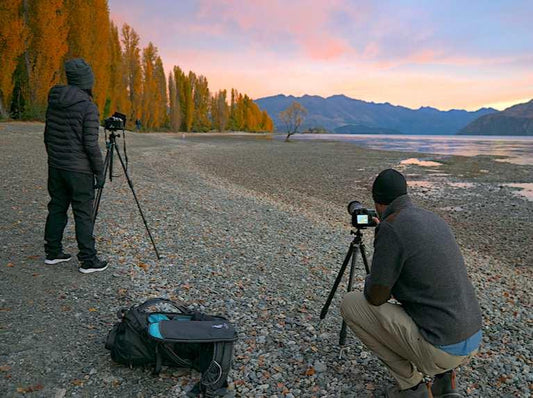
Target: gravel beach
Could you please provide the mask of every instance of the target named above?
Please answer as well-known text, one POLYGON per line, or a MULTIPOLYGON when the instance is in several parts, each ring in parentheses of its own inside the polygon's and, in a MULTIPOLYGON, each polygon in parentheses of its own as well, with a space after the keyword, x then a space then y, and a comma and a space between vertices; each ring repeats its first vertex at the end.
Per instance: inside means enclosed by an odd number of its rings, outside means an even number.
MULTIPOLYGON (((339 360, 338 334, 341 321, 338 306, 346 285, 341 285, 325 320, 319 323, 319 315, 351 240, 347 202, 356 199, 371 208, 370 186, 380 170, 391 167, 401 170, 410 182, 410 193, 415 203, 439 214, 450 224, 461 247, 484 314, 483 343, 478 356, 458 371, 459 388, 468 397, 531 397, 533 389, 533 321, 531 289, 533 285, 533 203, 516 184, 533 184, 533 166, 505 163, 488 156, 467 157, 378 151, 338 142, 281 141, 267 136, 236 135, 127 134, 129 173, 163 260, 157 261, 126 180, 117 167, 117 177, 106 184, 95 231, 98 251, 112 266, 105 272, 85 276, 77 271, 77 261, 56 265, 44 265, 43 233, 49 197, 46 189, 47 169, 42 123, 0 123, 1 180, 0 213, 0 289, 0 397, 182 397, 198 381, 199 373, 166 367, 158 378, 151 375, 149 369, 123 367, 112 362, 102 343, 115 320, 117 310, 159 296, 180 300, 193 309, 227 316, 239 331, 228 397, 382 397, 383 389, 394 382, 383 365, 349 332, 346 354, 339 360), (438 163, 422 166, 412 158, 438 163)), ((77 254, 72 215, 63 238, 66 253, 77 254)), ((359 261, 355 289, 363 287, 364 269, 359 261)), ((365 243, 371 257, 373 230, 365 231, 365 243)))

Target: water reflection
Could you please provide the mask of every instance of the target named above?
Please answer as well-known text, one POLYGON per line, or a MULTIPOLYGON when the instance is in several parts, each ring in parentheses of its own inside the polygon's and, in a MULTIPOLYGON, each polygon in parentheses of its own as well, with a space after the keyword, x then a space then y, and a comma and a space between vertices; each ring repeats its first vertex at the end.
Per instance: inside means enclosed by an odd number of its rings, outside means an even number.
POLYGON ((432 136, 397 135, 357 135, 335 134, 295 134, 292 138, 303 140, 330 140, 351 142, 368 148, 395 151, 402 151, 470 156, 483 155, 494 155, 503 156, 507 158, 499 160, 518 164, 524 164, 533 165, 533 137, 515 136, 504 137, 492 136, 444 136, 440 135, 432 136))
POLYGON ((507 183, 503 185, 513 188, 518 188, 518 190, 513 191, 513 194, 518 195, 516 196, 524 197, 529 200, 533 202, 533 183, 507 183))

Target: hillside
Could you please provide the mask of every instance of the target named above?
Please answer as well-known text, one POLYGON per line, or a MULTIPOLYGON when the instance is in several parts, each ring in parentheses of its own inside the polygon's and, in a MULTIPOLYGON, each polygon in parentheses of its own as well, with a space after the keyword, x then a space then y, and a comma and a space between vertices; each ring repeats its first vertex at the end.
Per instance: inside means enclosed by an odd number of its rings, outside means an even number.
POLYGON ((403 134, 402 132, 394 129, 383 128, 379 127, 370 127, 363 125, 345 125, 334 129, 334 133, 339 134, 403 134))
POLYGON ((526 103, 515 105, 500 112, 482 116, 472 122, 460 130, 459 134, 486 135, 524 135, 533 136, 533 99, 526 103))
POLYGON ((406 134, 454 134, 460 129, 479 117, 497 111, 491 108, 483 108, 474 112, 459 110, 442 111, 429 107, 422 107, 416 110, 401 106, 395 106, 388 103, 374 103, 350 98, 343 95, 337 95, 326 98, 306 95, 299 97, 279 95, 254 100, 261 109, 267 111, 272 118, 277 128, 281 130, 282 126, 279 119, 279 113, 284 110, 295 100, 299 102, 307 109, 308 114, 301 129, 323 127, 330 131, 346 125, 363 125, 371 128, 388 129, 396 130, 406 134))

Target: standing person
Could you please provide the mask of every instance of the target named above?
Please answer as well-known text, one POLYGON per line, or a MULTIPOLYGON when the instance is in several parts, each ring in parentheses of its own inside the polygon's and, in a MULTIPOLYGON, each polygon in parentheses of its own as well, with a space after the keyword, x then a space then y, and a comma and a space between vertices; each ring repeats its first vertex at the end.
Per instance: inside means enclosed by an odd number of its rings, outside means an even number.
POLYGON ((93 232, 92 214, 94 195, 94 189, 103 187, 105 179, 102 155, 98 144, 99 124, 98 110, 92 99, 92 88, 94 84, 94 75, 89 65, 82 59, 73 59, 65 63, 68 86, 54 86, 49 93, 44 138, 48 159, 48 189, 51 199, 48 205, 48 214, 45 230, 45 240, 46 264, 55 264, 71 260, 71 255, 63 253, 62 244, 63 231, 67 223, 67 210, 71 204, 74 215, 76 236, 79 251, 78 258, 80 262, 79 271, 83 273, 102 271, 108 267, 107 262, 98 259, 93 232))
POLYGON ((435 377, 430 390, 434 397, 460 397, 455 385, 455 368, 464 363, 477 352, 481 339, 481 312, 472 284, 468 278, 462 254, 447 223, 434 213, 415 207, 407 194, 407 185, 403 175, 391 168, 381 172, 374 181, 372 193, 378 215, 381 220, 375 231, 374 251, 371 270, 365 281, 364 292, 349 292, 341 302, 341 314, 348 325, 363 343, 381 359, 391 372, 399 385, 387 390, 386 397, 429 397, 429 391, 423 380, 423 374, 435 377), (391 297, 395 298, 400 304, 387 302, 391 297))

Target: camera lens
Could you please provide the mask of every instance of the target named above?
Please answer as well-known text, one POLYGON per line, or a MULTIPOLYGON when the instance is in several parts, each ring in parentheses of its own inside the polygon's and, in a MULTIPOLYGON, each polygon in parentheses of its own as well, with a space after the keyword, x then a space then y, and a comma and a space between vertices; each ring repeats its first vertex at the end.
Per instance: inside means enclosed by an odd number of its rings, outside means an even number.
POLYGON ((347 210, 348 208, 348 213, 351 215, 353 215, 354 211, 362 208, 362 206, 361 202, 357 201, 351 201, 348 205, 347 210))

